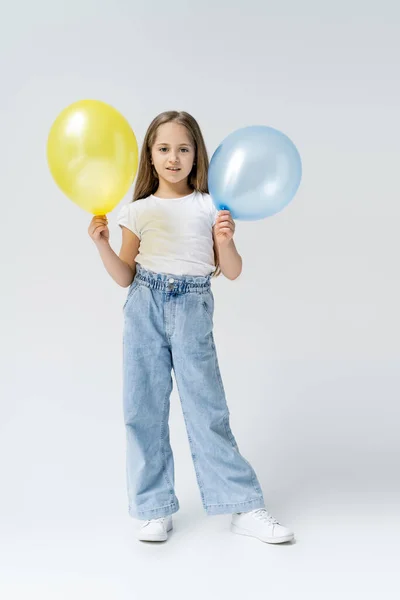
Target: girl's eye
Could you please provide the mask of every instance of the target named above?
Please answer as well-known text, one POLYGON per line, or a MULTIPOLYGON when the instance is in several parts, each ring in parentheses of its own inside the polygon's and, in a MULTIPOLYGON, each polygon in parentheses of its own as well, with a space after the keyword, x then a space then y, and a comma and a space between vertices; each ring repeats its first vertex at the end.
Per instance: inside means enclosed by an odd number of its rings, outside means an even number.
MULTIPOLYGON (((160 152, 164 153, 168 151, 168 148, 166 147, 160 147, 159 150, 160 152)), ((185 148, 181 148, 181 151, 185 153, 189 152, 189 149, 185 148)))

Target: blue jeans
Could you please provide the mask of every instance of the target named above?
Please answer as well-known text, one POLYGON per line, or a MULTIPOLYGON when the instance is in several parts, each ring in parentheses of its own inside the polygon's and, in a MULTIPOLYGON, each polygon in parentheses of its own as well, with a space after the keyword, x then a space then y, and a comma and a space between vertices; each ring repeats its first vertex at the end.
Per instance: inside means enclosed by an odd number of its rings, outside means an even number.
POLYGON ((229 412, 219 369, 213 335, 213 317, 214 303, 209 277, 180 276, 154 273, 138 265, 124 305, 123 364, 123 391, 124 417, 127 439, 127 484, 130 516, 145 520, 173 514, 179 510, 179 503, 174 491, 174 463, 169 434, 169 415, 173 368, 179 394, 193 461, 203 506, 208 515, 248 511, 265 506, 261 489, 255 473, 248 461, 241 455, 229 424, 229 412))

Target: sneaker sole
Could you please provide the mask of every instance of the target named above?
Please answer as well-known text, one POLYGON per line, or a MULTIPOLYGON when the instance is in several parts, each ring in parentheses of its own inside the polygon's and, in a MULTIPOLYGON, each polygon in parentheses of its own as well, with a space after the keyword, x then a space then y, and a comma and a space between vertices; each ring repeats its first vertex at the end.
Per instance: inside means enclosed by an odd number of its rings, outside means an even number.
POLYGON ((167 528, 167 534, 166 536, 158 535, 154 535, 148 534, 146 535, 139 533, 138 538, 139 541, 166 541, 168 538, 168 532, 169 532, 173 529, 173 525, 171 523, 171 526, 167 528))
POLYGON ((241 535, 249 536, 254 537, 264 542, 269 543, 276 544, 291 541, 294 539, 294 534, 278 537, 262 537, 256 534, 250 530, 240 527, 232 523, 230 528, 232 532, 241 535))

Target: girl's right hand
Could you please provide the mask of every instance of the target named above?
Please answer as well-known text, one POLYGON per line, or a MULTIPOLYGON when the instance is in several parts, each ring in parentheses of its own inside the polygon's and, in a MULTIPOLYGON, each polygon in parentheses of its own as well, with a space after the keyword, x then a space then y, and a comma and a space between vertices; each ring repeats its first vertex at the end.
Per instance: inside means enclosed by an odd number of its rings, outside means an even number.
POLYGON ((94 216, 91 221, 88 230, 89 235, 96 244, 104 242, 109 243, 109 237, 108 220, 106 215, 101 215, 99 216, 94 216))

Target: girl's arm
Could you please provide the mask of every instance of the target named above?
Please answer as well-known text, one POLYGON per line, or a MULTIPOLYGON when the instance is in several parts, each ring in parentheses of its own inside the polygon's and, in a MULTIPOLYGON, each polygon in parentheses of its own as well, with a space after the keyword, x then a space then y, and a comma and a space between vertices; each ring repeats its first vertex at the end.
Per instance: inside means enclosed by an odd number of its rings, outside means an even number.
POLYGON ((242 259, 237 250, 233 240, 233 236, 235 229, 235 224, 228 210, 219 211, 213 230, 213 235, 214 245, 218 259, 221 271, 228 279, 234 280, 239 276, 242 270, 242 259))
POLYGON ((136 270, 136 266, 135 259, 138 253, 140 241, 138 237, 127 228, 122 226, 122 244, 119 256, 114 252, 109 243, 108 219, 104 216, 99 217, 94 217, 89 227, 89 235, 94 241, 106 270, 116 283, 123 287, 127 287, 132 283, 136 270))
POLYGON ((221 271, 228 279, 233 280, 237 278, 240 274, 242 270, 242 259, 236 249, 235 244, 232 239, 228 244, 221 246, 216 245, 216 250, 218 258, 221 271))
MULTIPOLYGON (((107 271, 116 283, 123 287, 128 287, 132 282, 134 278, 136 270, 136 264, 132 256, 136 257, 137 254, 128 254, 127 250, 128 248, 127 244, 123 241, 119 256, 114 251, 111 247, 108 242, 96 244, 103 263, 107 271)), ((136 248, 136 241, 131 242, 129 245, 133 253, 136 248)), ((133 233, 128 230, 127 231, 138 240, 137 250, 139 246, 139 240, 133 233)))

